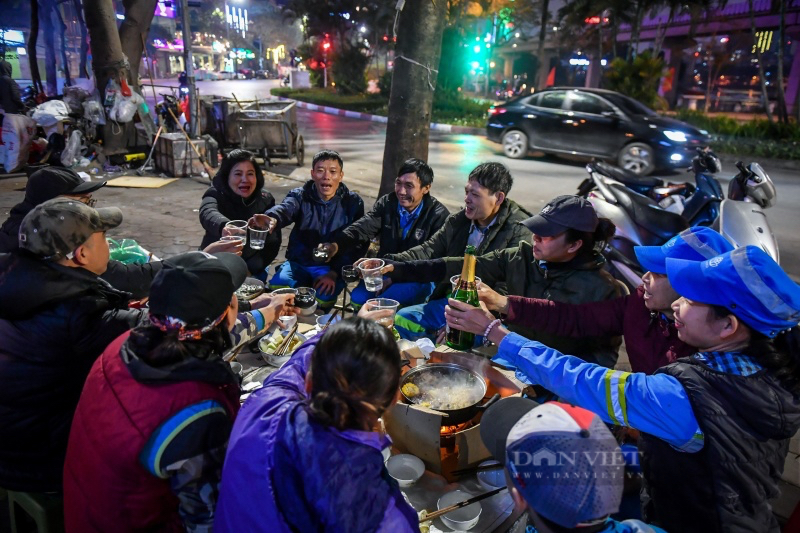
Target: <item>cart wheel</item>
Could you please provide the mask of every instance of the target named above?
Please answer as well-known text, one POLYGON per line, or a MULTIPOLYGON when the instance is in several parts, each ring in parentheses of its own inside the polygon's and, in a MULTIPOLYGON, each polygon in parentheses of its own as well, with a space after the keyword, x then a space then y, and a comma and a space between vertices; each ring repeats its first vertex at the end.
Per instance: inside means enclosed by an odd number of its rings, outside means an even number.
POLYGON ((297 166, 302 168, 304 161, 304 156, 305 152, 304 145, 304 141, 302 135, 299 135, 296 144, 296 148, 297 166))

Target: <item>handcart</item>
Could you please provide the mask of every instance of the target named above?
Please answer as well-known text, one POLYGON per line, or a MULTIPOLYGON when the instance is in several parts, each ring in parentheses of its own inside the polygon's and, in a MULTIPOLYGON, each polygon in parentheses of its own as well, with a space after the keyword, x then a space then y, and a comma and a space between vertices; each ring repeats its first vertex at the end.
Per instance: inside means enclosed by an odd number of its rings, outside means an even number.
POLYGON ((296 158, 297 166, 302 166, 304 159, 304 141, 298 130, 297 123, 295 102, 275 101, 264 101, 247 104, 244 108, 232 112, 228 115, 225 127, 226 145, 236 144, 240 148, 248 150, 258 154, 263 157, 266 165, 271 165, 272 158, 296 158))

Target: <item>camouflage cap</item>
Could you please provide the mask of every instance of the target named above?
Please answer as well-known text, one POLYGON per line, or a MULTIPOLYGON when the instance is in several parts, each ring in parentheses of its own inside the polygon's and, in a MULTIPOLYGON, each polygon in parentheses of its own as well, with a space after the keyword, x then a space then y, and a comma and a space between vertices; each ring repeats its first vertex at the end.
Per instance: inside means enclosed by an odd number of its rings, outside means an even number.
POLYGON ((57 259, 67 255, 86 242, 94 233, 106 231, 120 225, 122 221, 122 212, 116 207, 95 209, 77 200, 69 198, 54 198, 35 207, 23 218, 18 235, 19 247, 28 251, 44 259, 57 259))

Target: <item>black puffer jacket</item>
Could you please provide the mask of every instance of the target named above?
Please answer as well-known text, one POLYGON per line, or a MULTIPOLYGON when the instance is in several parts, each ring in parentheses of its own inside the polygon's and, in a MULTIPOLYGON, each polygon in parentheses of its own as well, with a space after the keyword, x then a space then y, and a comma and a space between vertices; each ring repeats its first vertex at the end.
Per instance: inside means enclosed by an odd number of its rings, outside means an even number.
POLYGON ((24 112, 24 106, 20 94, 20 89, 17 83, 11 78, 12 74, 12 65, 7 61, 0 59, 0 105, 6 114, 18 114, 24 112))
POLYGON ((40 491, 61 490, 62 469, 70 425, 86 377, 93 363, 111 341, 140 322, 146 312, 125 308, 130 294, 115 290, 107 283, 84 269, 70 268, 32 258, 23 251, 0 255, 0 405, 0 486, 13 490, 40 491))
MULTIPOLYGON (((126 264, 110 259, 106 271, 100 276, 119 291, 129 292, 133 298, 140 299, 148 296, 150 286, 154 277, 161 269, 162 264, 158 261, 141 264, 126 264)), ((0 228, 0 253, 6 253, 18 250, 18 232, 22 221, 27 213, 40 203, 51 198, 31 198, 26 194, 25 199, 11 209, 9 217, 0 228)))
POLYGON ((435 198, 428 194, 423 197, 421 211, 409 230, 407 236, 403 239, 398 210, 398 202, 396 194, 392 192, 379 198, 368 213, 349 226, 338 236, 337 243, 342 251, 347 250, 355 246, 363 246, 376 236, 380 236, 380 245, 378 257, 383 257, 388 254, 400 253, 423 243, 441 228, 449 215, 448 209, 435 198))
MULTIPOLYGON (((206 231, 201 244, 201 248, 220 239, 222 231, 226 223, 232 220, 247 220, 256 214, 262 214, 275 205, 275 200, 271 193, 265 190, 263 176, 258 177, 255 192, 245 199, 233 192, 228 185, 228 177, 217 174, 212 182, 212 186, 203 194, 199 214, 201 224, 206 231)), ((275 258, 279 251, 281 243, 281 231, 274 231, 267 236, 264 248, 260 250, 255 250, 247 246, 243 249, 242 257, 247 263, 249 272, 255 275, 263 271, 275 258)))

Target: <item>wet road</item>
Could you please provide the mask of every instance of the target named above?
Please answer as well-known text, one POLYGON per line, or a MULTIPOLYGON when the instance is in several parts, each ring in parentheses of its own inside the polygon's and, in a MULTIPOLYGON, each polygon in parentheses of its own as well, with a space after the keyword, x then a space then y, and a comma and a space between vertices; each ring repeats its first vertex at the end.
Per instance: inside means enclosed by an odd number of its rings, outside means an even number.
MULTIPOLYGON (((521 160, 513 160, 504 156, 498 145, 481 136, 465 135, 431 132, 428 160, 436 173, 432 193, 451 209, 459 209, 463 200, 463 188, 470 170, 482 161, 499 161, 508 166, 515 180, 510 196, 532 212, 536 212, 549 200, 558 195, 573 193, 586 174, 582 161, 571 161, 549 156, 531 157, 521 160)), ((385 124, 353 119, 299 109, 298 114, 299 129, 305 140, 307 156, 305 166, 299 169, 290 162, 280 163, 275 170, 299 178, 308 177, 311 155, 320 148, 331 148, 340 152, 345 162, 345 179, 354 188, 374 196, 379 185, 386 130, 385 124)), ((775 183, 778 193, 777 205, 768 211, 769 219, 777 236, 781 252, 781 263, 787 271, 800 281, 800 178, 796 172, 771 167, 767 161, 762 164, 775 183)), ((235 95, 241 99, 268 98, 270 88, 278 85, 278 80, 226 80, 198 83, 202 94, 235 95)), ((721 176, 724 190, 735 169, 733 161, 726 158, 721 176)), ((665 178, 674 181, 694 180, 689 174, 677 173, 665 178)))

